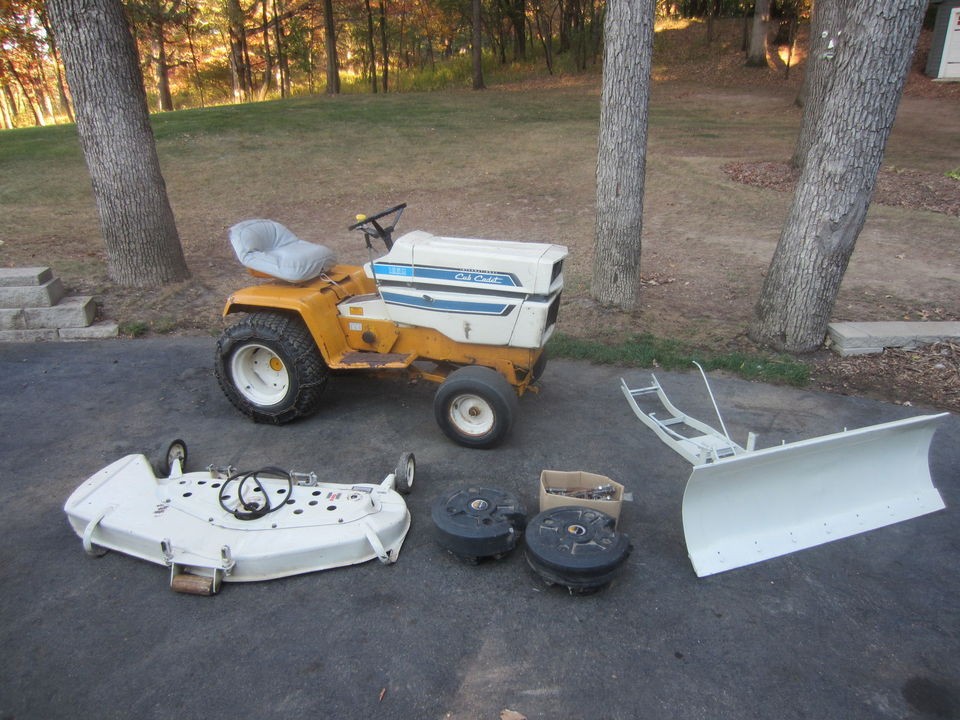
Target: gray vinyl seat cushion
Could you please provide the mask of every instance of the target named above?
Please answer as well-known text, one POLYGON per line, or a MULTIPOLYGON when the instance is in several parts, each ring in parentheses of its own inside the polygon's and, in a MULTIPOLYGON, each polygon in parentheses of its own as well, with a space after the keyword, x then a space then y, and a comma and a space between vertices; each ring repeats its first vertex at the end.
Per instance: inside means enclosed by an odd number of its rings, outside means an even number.
POLYGON ((230 241, 239 260, 245 267, 289 282, 301 282, 309 280, 327 271, 337 263, 333 251, 324 246, 302 240, 282 224, 267 219, 252 219, 238 223, 229 229, 230 241))

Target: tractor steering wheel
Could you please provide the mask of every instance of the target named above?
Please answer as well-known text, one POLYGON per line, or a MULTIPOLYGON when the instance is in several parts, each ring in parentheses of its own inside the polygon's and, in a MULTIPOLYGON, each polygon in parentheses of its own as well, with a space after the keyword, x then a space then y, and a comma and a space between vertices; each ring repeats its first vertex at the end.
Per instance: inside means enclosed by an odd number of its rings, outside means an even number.
POLYGON ((371 248, 370 241, 371 235, 375 235, 383 241, 388 251, 393 246, 392 233, 399 221, 403 211, 407 207, 407 203, 402 203, 372 216, 358 215, 357 222, 349 226, 347 230, 362 230, 367 242, 367 246, 371 248), (395 213, 396 215, 391 224, 387 226, 382 225, 376 221, 395 213))

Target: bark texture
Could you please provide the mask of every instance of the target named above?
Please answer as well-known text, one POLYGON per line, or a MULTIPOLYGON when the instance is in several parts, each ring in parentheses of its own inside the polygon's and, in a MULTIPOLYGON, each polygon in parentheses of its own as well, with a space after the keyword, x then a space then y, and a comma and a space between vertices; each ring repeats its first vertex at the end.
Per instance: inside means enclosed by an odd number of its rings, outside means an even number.
POLYGON ((119 0, 49 0, 47 6, 65 63, 67 78, 74 100, 79 136, 90 175, 108 255, 110 277, 120 285, 147 286, 182 280, 189 276, 159 165, 136 48, 119 0))
POLYGON ((810 52, 802 88, 796 102, 804 108, 800 129, 791 162, 794 167, 801 170, 815 138, 815 130, 835 65, 834 60, 837 44, 842 41, 847 18, 848 5, 846 0, 818 0, 814 3, 811 25, 810 52))
POLYGON ((641 241, 649 94, 653 44, 655 0, 611 0, 607 5, 604 31, 605 41, 597 169, 597 203, 596 242, 591 293, 599 303, 627 309, 634 307, 640 284, 641 241))
POLYGON ((821 346, 846 267, 863 226, 918 34, 926 4, 925 0, 858 0, 850 9, 846 29, 835 49, 833 79, 822 103, 815 130, 815 138, 805 162, 785 225, 763 285, 750 335, 755 342, 791 352, 809 352, 821 346))

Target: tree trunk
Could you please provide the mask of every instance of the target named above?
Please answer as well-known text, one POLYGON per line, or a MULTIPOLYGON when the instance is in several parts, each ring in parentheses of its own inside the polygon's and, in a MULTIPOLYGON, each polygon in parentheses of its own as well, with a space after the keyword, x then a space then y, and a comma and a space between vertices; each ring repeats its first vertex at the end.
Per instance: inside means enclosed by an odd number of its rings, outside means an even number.
POLYGON ((198 57, 193 39, 193 35, 190 22, 185 24, 185 30, 191 56, 192 64, 194 72, 195 81, 198 92, 201 109, 205 107, 205 98, 201 74, 200 74, 198 57))
POLYGON ((9 89, 6 83, 0 83, 0 121, 2 129, 13 129, 14 125, 12 112, 9 101, 10 94, 9 89))
POLYGON ((386 13, 385 0, 379 0, 379 26, 381 39, 382 77, 382 92, 388 93, 388 72, 389 58, 387 34, 387 17, 386 13))
POLYGON ((804 81, 797 101, 804 109, 800 129, 791 162, 794 167, 801 170, 815 138, 817 121, 832 78, 837 43, 841 41, 846 23, 848 6, 846 0, 816 0, 811 21, 810 46, 804 81))
POLYGON ((746 65, 753 67, 768 67, 767 56, 767 31, 770 18, 770 0, 756 0, 748 51, 746 65))
POLYGON ((289 66, 286 49, 286 38, 283 25, 284 9, 282 4, 277 0, 273 0, 272 6, 273 16, 274 38, 276 50, 278 77, 278 84, 282 98, 289 97, 291 93, 291 87, 289 73, 289 66))
POLYGON ((369 69, 371 84, 371 90, 375 95, 378 90, 378 85, 375 44, 374 39, 374 26, 370 0, 364 0, 367 18, 367 46, 369 57, 369 69))
POLYGON ((603 26, 605 22, 605 3, 601 4, 600 9, 595 9, 595 4, 591 1, 591 51, 593 59, 593 64, 595 65, 601 49, 603 37, 603 26))
POLYGON ((170 111, 174 109, 169 80, 169 68, 166 50, 166 41, 164 35, 164 23, 161 10, 157 4, 157 13, 151 25, 155 65, 155 75, 158 97, 159 111, 170 111))
POLYGON ((28 87, 29 83, 25 82, 21 74, 16 68, 13 63, 7 60, 7 70, 19 87, 24 100, 34 116, 34 121, 36 126, 43 126, 46 124, 42 108, 37 100, 30 91, 28 87))
POLYGON ((712 44, 715 39, 716 25, 716 19, 720 12, 721 0, 712 0, 709 4, 710 8, 707 14, 706 35, 707 43, 712 44))
POLYGON ((472 87, 475 91, 485 89, 482 65, 482 31, 481 0, 472 0, 472 87))
POLYGON ((51 29, 45 8, 41 5, 40 19, 46 33, 50 49, 51 58, 53 62, 56 75, 59 103, 62 110, 66 115, 70 122, 74 122, 74 117, 71 103, 66 90, 61 65, 60 53, 56 43, 56 40, 51 29))
POLYGON ((336 40, 335 19, 334 21, 332 0, 324 0, 324 27, 326 62, 326 94, 340 94, 339 66, 336 40))
POLYGON ((596 242, 591 295, 602 304, 631 309, 635 304, 640 285, 640 263, 648 108, 653 47, 655 0, 609 0, 606 10, 600 127, 598 145, 596 242))
POLYGON ((510 20, 513 30, 513 54, 515 62, 526 59, 526 31, 525 26, 526 4, 526 0, 507 0, 509 9, 508 11, 510 20))
POLYGON ((234 100, 239 101, 249 100, 252 89, 252 77, 246 39, 245 15, 238 0, 227 0, 227 16, 231 45, 230 64, 234 79, 234 100))
POLYGON ((538 38, 544 51, 544 56, 545 64, 549 74, 553 75, 553 46, 552 48, 553 36, 552 15, 548 16, 544 10, 541 3, 537 2, 533 6, 536 32, 538 38))
POLYGON ((108 255, 109 274, 116 283, 129 286, 147 286, 182 280, 189 276, 157 156, 136 48, 119 0, 48 0, 47 6, 65 63, 68 81, 74 100, 79 136, 90 175, 108 255))
POLYGON ((839 288, 858 235, 862 229, 917 38, 926 4, 926 0, 858 0, 849 11, 847 26, 835 50, 833 80, 822 104, 814 140, 799 180, 794 199, 760 294, 750 338, 759 343, 794 353, 816 350, 822 343, 839 288))
POLYGON ((261 0, 261 14, 262 28, 261 32, 262 42, 262 49, 264 61, 264 69, 262 82, 259 94, 260 99, 265 99, 269 91, 271 84, 273 69, 273 58, 271 51, 268 16, 267 0, 261 0))

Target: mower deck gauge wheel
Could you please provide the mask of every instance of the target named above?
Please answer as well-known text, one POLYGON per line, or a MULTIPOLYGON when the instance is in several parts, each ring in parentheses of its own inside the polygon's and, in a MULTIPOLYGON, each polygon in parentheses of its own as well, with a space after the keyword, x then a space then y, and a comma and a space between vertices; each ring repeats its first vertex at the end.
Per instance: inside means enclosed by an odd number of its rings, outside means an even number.
POLYGON ((563 506, 541 512, 528 523, 525 540, 525 556, 530 567, 549 584, 565 586, 572 594, 590 594, 609 584, 628 557, 632 549, 629 537, 615 529, 615 520, 609 515, 592 509, 575 506, 563 506))
POLYGON ((456 489, 435 499, 431 513, 435 525, 437 542, 445 549, 464 560, 475 563, 486 558, 500 559, 515 548, 523 534, 526 523, 526 511, 522 503, 510 493, 499 489, 479 486, 471 486, 456 489))
POLYGON ((412 490, 415 476, 415 456, 411 453, 404 453, 400 458, 395 471, 395 488, 397 492, 403 495, 409 494, 412 490))
POLYGON ((169 477, 175 462, 179 462, 180 469, 181 473, 186 471, 187 458, 187 446, 184 440, 178 438, 172 441, 167 445, 166 449, 160 452, 152 463, 154 473, 159 477, 169 477))

